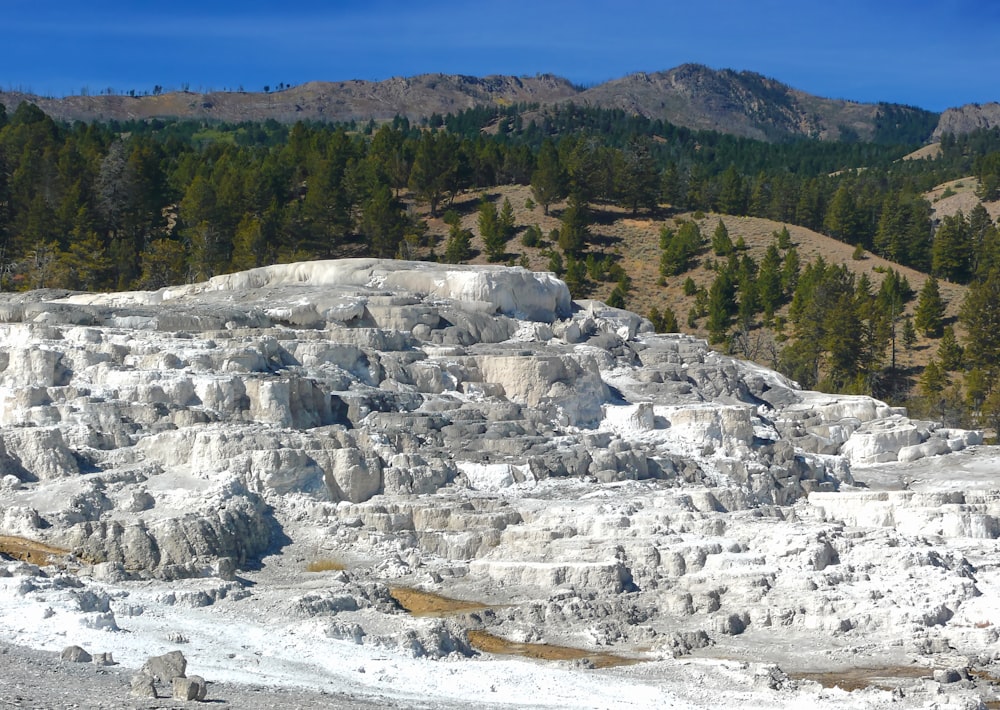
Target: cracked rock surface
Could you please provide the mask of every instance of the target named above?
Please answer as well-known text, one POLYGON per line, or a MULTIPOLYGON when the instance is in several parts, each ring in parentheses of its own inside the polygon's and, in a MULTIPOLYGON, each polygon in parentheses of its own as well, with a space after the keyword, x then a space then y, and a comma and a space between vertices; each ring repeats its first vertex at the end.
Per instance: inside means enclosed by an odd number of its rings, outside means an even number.
POLYGON ((353 697, 358 702, 545 706, 780 707, 970 707, 990 698, 998 654, 1000 510, 994 448, 981 446, 982 433, 944 428, 870 398, 807 392, 771 370, 720 355, 688 335, 656 335, 642 317, 592 301, 572 302, 562 281, 516 268, 451 266, 361 259, 273 266, 155 292, 76 294, 50 291, 0 295, 0 538, 47 546, 51 565, 0 557, 0 627, 14 644, 52 651, 76 644, 133 668, 182 644, 193 669, 213 687, 219 681, 353 697), (593 662, 513 660, 478 651, 470 630, 516 643, 560 645, 640 663, 596 670, 593 662), (397 600, 399 587, 480 603, 481 607, 432 616, 408 615, 397 600), (852 691, 824 688, 818 676, 876 668, 884 674, 852 691))

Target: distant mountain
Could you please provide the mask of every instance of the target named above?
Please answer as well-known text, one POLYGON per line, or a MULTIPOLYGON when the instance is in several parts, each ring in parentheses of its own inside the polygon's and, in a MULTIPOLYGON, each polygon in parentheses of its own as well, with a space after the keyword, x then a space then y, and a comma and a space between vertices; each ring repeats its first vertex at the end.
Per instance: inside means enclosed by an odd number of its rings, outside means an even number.
POLYGON ((970 104, 955 108, 947 109, 942 115, 933 136, 935 140, 939 140, 944 133, 963 134, 979 129, 987 129, 1000 126, 1000 103, 991 102, 986 104, 970 104))
POLYGON ((711 69, 702 65, 686 64, 668 71, 650 74, 638 73, 602 84, 584 92, 573 100, 607 108, 617 108, 691 128, 713 130, 762 140, 779 140, 798 137, 810 137, 831 140, 877 140, 896 130, 901 124, 920 123, 927 126, 926 133, 919 140, 926 140, 936 122, 936 116, 930 112, 894 104, 868 104, 817 97, 794 89, 780 82, 753 72, 711 69))
POLYGON ((569 101, 601 108, 615 108, 695 129, 705 129, 765 140, 811 137, 833 140, 890 140, 918 142, 928 139, 938 115, 919 109, 892 104, 867 104, 816 97, 756 73, 712 69, 700 65, 688 64, 663 72, 634 74, 584 90, 553 74, 530 77, 490 76, 482 78, 458 75, 431 74, 380 81, 313 82, 269 93, 227 92, 202 93, 176 92, 136 97, 121 95, 76 96, 54 99, 0 91, 0 100, 10 113, 22 100, 32 101, 54 118, 66 120, 120 120, 168 117, 237 121, 273 119, 284 123, 300 120, 341 121, 385 120, 401 114, 413 119, 455 112, 478 105, 505 105, 522 102, 549 105, 569 101))
POLYGON ((236 122, 273 119, 286 124, 301 120, 337 121, 390 119, 397 115, 417 119, 437 113, 442 115, 485 104, 536 103, 549 104, 580 92, 569 81, 552 75, 529 77, 491 76, 483 78, 460 75, 427 74, 409 78, 393 78, 378 82, 356 80, 337 82, 312 82, 273 92, 215 92, 209 93, 175 92, 135 97, 123 95, 73 96, 59 99, 43 98, 24 94, 0 92, 0 101, 11 111, 23 100, 34 102, 49 115, 62 120, 144 119, 158 117, 205 119, 236 122))

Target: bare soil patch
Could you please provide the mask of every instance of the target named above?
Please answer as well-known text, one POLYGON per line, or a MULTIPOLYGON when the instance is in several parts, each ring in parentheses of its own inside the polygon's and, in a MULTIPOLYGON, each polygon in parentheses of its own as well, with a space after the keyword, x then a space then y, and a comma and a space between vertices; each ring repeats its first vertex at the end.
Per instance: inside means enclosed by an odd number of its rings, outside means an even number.
POLYGON ((837 687, 848 692, 873 687, 885 690, 891 690, 900 686, 903 681, 924 678, 931 679, 934 670, 920 666, 902 666, 867 668, 854 668, 835 671, 789 673, 789 677, 798 680, 807 680, 819 682, 825 688, 837 687))
POLYGON ((389 590, 390 595, 407 611, 414 616, 440 617, 488 609, 490 606, 479 602, 454 599, 411 588, 401 587, 394 587, 389 590))
POLYGON ((0 553, 21 561, 42 566, 53 564, 53 558, 69 555, 69 551, 58 548, 17 536, 0 536, 0 553))
POLYGON ((557 661, 586 661, 595 668, 605 668, 637 664, 640 660, 605 653, 593 652, 570 647, 548 644, 519 643, 498 637, 485 631, 474 630, 467 633, 471 645, 478 650, 497 655, 515 655, 536 660, 557 661))

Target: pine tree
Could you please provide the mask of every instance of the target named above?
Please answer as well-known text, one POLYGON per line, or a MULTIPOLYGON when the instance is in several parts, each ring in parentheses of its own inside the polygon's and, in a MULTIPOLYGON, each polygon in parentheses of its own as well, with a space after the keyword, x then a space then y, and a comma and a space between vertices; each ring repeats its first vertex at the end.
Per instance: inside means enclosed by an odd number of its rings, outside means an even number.
POLYGON ((776 245, 772 243, 768 248, 761 263, 757 278, 757 296, 764 315, 765 321, 769 323, 777 309, 783 301, 783 291, 781 281, 781 259, 776 245))
POLYGON ((948 325, 943 328, 941 339, 938 346, 937 357, 943 370, 951 372, 959 370, 962 366, 963 350, 956 338, 952 325, 948 325))
POLYGON ((484 199, 480 202, 478 214, 478 227, 480 236, 483 240, 485 252, 489 261, 493 262, 502 261, 505 252, 506 242, 495 205, 488 200, 484 199))
POLYGON ((917 333, 912 319, 908 314, 904 320, 902 332, 902 340, 904 348, 908 351, 913 349, 917 340, 917 333))
POLYGON ((659 177, 648 139, 644 137, 633 137, 629 142, 623 154, 617 182, 617 190, 624 205, 635 215, 640 208, 651 210, 656 208, 659 195, 659 177))
POLYGON ((409 185, 420 199, 429 203, 431 217, 435 216, 438 205, 445 194, 450 190, 454 190, 459 168, 459 146, 458 139, 445 132, 428 131, 423 133, 417 146, 409 176, 409 185))
POLYGON ((941 296, 937 279, 932 276, 925 281, 920 293, 914 314, 914 324, 918 331, 929 337, 940 337, 942 330, 945 311, 945 303, 941 296))
POLYGON ((971 368, 977 368, 995 374, 1000 362, 1000 271, 994 269, 985 280, 973 283, 966 295, 960 310, 959 318, 966 331, 965 358, 967 365, 971 368))
POLYGON ((565 254, 577 257, 584 251, 589 235, 589 220, 585 204, 572 195, 568 205, 563 213, 559 230, 558 244, 565 254))
POLYGON ((945 216, 934 237, 932 252, 932 273, 936 276, 958 283, 967 283, 972 273, 972 237, 969 225, 961 211, 956 214, 945 216))
POLYGON ((709 331, 709 340, 713 343, 722 342, 725 338, 733 313, 738 309, 735 297, 736 287, 732 273, 727 269, 723 269, 717 276, 709 290, 708 299, 708 319, 706 326, 709 331))
POLYGON ((514 236, 516 229, 516 225, 514 213, 509 198, 505 197, 498 218, 498 226, 505 242, 510 240, 514 236))
POLYGON ((669 306, 665 306, 662 312, 654 306, 649 311, 648 317, 652 324, 656 333, 672 333, 679 332, 678 322, 673 311, 669 306))
POLYGON ((736 215, 745 215, 747 210, 747 193, 745 184, 742 177, 732 163, 722 175, 717 205, 719 211, 725 214, 736 215))
POLYGON ((471 255, 471 241, 472 235, 470 231, 462 228, 457 222, 451 226, 448 239, 446 243, 444 259, 446 263, 456 264, 467 261, 471 255))
POLYGON ((391 258, 395 256, 404 235, 405 220, 401 206, 393 197, 390 188, 386 185, 381 185, 373 191, 372 196, 364 206, 361 222, 361 232, 366 237, 370 253, 378 258, 391 258))
POLYGON ((550 205, 564 196, 566 180, 564 171, 560 164, 559 157, 555 147, 551 140, 545 140, 540 148, 537 159, 537 166, 531 177, 531 188, 535 201, 543 207, 544 214, 548 216, 550 205))
POLYGON ((712 246, 714 254, 718 256, 727 256, 734 251, 734 247, 724 222, 720 218, 713 234, 712 241, 712 246))

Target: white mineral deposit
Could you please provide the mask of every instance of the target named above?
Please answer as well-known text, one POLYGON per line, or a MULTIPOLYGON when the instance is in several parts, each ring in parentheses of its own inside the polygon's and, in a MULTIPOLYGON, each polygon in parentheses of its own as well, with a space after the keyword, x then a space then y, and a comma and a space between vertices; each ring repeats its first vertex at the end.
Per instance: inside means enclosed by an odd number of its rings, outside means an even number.
POLYGON ((277 708, 285 691, 348 698, 360 707, 705 708, 975 708, 996 698, 992 679, 1000 675, 1000 450, 982 445, 982 433, 944 428, 870 398, 805 392, 777 373, 712 352, 704 342, 684 335, 656 335, 646 320, 595 301, 572 302, 562 281, 518 268, 453 266, 360 259, 268 267, 156 292, 0 294, 0 552, 0 636, 14 655, 77 648, 138 675, 108 691, 108 707, 156 691, 148 662, 180 650, 194 678, 174 683, 174 694, 227 701, 225 693, 253 685, 277 708), (403 603, 409 589, 441 596, 433 610, 403 603))

